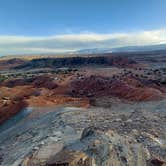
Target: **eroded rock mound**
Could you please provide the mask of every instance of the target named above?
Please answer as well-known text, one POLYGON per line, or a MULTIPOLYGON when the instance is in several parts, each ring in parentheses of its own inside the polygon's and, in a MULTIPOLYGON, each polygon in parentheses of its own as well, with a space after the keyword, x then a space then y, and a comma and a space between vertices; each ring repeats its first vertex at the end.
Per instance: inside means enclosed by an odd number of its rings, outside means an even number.
POLYGON ((162 98, 162 94, 158 89, 146 87, 136 87, 126 83, 122 81, 115 81, 112 83, 111 90, 113 91, 111 91, 113 96, 118 96, 116 97, 127 99, 133 101, 143 101, 158 100, 162 98))
MULTIPOLYGON (((44 151, 44 147, 30 157, 25 159, 22 166, 38 166, 36 165, 44 166, 48 165, 49 166, 106 166, 146 166, 148 161, 150 160, 150 155, 148 149, 144 148, 142 144, 136 142, 133 138, 126 136, 121 136, 114 132, 115 131, 110 130, 106 132, 101 131, 99 128, 91 127, 87 127, 89 128, 85 128, 79 141, 77 141, 64 147, 60 151, 55 154, 56 150, 49 156, 46 154, 45 160, 41 159, 39 154, 43 154, 44 151)), ((46 148, 49 145, 46 145, 45 150, 46 148)))
POLYGON ((19 112, 26 107, 27 107, 27 103, 24 101, 8 101, 8 103, 6 102, 4 106, 1 106, 0 104, 0 124, 1 124, 18 113, 19 112))
POLYGON ((127 81, 115 79, 111 79, 106 77, 96 76, 89 76, 91 77, 86 77, 81 80, 79 80, 73 81, 71 85, 72 89, 70 93, 74 96, 81 97, 93 97, 110 96, 114 96, 119 98, 126 99, 132 101, 143 101, 158 100, 162 98, 163 96, 160 90, 151 87, 145 86, 139 87, 137 84, 138 81, 136 80, 131 83, 128 83, 127 81))

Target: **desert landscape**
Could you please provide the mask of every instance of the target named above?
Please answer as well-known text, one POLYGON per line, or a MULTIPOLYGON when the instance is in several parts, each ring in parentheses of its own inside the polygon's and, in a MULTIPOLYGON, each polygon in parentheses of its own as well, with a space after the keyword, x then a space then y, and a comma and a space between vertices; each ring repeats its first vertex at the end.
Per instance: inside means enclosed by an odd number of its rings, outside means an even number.
POLYGON ((58 0, 0 0, 0 166, 166 166, 166 20, 166 0, 58 0))
POLYGON ((69 166, 104 166, 108 165, 117 166, 162 166, 166 165, 166 70, 165 66, 166 60, 166 51, 118 53, 88 54, 76 54, 58 57, 51 55, 44 58, 43 56, 29 56, 10 58, 1 58, 0 63, 0 149, 0 165, 20 166, 69 166))

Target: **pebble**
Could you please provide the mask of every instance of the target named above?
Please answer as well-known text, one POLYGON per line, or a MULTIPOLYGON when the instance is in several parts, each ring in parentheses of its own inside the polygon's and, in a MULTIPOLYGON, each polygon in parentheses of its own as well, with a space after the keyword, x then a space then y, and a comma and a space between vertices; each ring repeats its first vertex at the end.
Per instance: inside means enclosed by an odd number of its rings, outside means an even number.
POLYGON ((40 145, 44 145, 45 144, 44 141, 41 141, 40 145))
POLYGON ((61 137, 62 133, 61 131, 53 131, 52 135, 54 136, 61 137))
POLYGON ((119 118, 118 118, 114 120, 117 122, 119 122, 123 120, 119 118))
POLYGON ((39 147, 34 147, 33 150, 39 150, 39 147))
POLYGON ((58 142, 60 139, 56 137, 50 137, 49 139, 54 142, 58 142))
POLYGON ((132 119, 129 119, 125 122, 129 123, 133 122, 132 119))

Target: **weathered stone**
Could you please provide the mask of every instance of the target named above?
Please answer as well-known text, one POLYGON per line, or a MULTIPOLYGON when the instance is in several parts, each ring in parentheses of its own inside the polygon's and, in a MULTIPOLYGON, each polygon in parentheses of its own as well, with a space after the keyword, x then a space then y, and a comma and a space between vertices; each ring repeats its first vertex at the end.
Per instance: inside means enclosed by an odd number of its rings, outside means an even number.
POLYGON ((22 164, 22 166, 45 166, 47 162, 51 157, 55 156, 58 152, 62 150, 63 146, 63 144, 61 143, 49 143, 47 144, 42 146, 39 150, 27 157, 25 159, 22 164))
POLYGON ((71 151, 63 150, 59 153, 49 161, 47 163, 48 166, 92 166, 91 158, 89 156, 82 152, 76 151, 71 151))

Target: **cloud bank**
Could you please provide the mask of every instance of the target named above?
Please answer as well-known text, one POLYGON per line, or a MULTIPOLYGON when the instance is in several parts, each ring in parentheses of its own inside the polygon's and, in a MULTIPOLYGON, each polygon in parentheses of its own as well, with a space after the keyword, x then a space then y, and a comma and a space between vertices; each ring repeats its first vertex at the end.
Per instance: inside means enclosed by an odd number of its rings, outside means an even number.
POLYGON ((161 30, 144 31, 132 33, 120 33, 104 34, 92 33, 92 32, 76 34, 69 34, 59 35, 44 37, 36 37, 14 36, 0 36, 0 55, 24 54, 50 53, 61 53, 70 52, 82 49, 101 48, 113 48, 127 46, 139 46, 144 45, 161 44, 166 43, 166 29, 159 29, 161 30))

